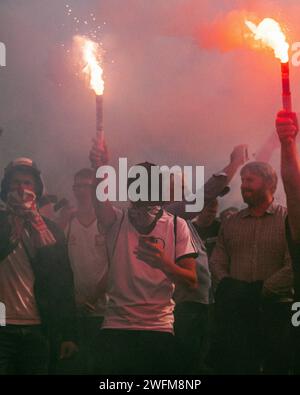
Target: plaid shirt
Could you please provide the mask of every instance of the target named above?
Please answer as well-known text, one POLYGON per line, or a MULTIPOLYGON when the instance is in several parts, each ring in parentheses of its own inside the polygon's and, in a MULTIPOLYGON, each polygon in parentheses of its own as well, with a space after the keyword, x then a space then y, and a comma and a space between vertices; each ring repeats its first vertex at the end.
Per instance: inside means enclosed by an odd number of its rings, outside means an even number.
POLYGON ((216 247, 212 255, 210 263, 214 281, 216 286, 224 277, 228 277, 247 282, 264 281, 264 288, 271 292, 284 297, 291 295, 293 283, 293 276, 290 256, 288 250, 286 239, 285 226, 285 220, 287 213, 286 208, 276 204, 272 203, 263 216, 259 217, 252 216, 248 208, 242 210, 228 219, 221 228, 216 247))

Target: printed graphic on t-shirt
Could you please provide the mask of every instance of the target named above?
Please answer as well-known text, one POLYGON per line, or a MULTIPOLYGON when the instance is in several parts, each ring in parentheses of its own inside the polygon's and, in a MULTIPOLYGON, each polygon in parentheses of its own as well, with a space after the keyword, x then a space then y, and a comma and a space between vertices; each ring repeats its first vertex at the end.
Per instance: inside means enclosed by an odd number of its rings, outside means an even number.
POLYGON ((106 308, 103 329, 152 330, 173 333, 174 315, 173 317, 174 303, 173 297, 175 288, 174 280, 158 265, 145 255, 145 261, 141 260, 136 253, 138 246, 148 238, 158 246, 163 248, 164 257, 169 261, 173 261, 191 254, 195 254, 195 250, 192 244, 190 232, 186 223, 183 219, 177 218, 177 237, 175 242, 174 216, 165 212, 157 222, 155 228, 147 235, 140 234, 130 222, 127 210, 122 217, 118 211, 119 226, 113 227, 108 235, 112 240, 116 240, 115 246, 110 257, 110 266, 107 289, 108 301, 106 308))
POLYGON ((164 239, 160 237, 157 237, 154 235, 150 236, 139 236, 139 246, 147 248, 148 243, 154 244, 158 248, 162 250, 166 249, 165 248, 165 241, 164 239))

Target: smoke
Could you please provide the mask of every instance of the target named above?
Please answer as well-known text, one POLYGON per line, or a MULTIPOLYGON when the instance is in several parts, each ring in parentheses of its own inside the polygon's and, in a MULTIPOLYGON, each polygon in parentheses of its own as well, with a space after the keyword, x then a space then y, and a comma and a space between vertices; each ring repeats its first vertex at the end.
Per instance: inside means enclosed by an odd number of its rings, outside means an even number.
MULTIPOLYGON (((88 153, 91 140, 95 132, 95 102, 93 93, 82 79, 71 49, 73 35, 87 33, 90 25, 90 13, 94 13, 100 26, 99 35, 105 50, 105 131, 112 164, 116 165, 119 157, 127 157, 132 164, 147 160, 158 164, 205 165, 206 177, 227 165, 232 148, 238 144, 249 143, 250 156, 257 152, 274 129, 274 118, 281 105, 280 90, 280 68, 271 53, 257 51, 244 43, 243 22, 246 15, 255 22, 266 16, 277 19, 289 28, 288 35, 291 40, 300 41, 298 18, 300 7, 297 0, 258 1, 214 0, 71 0, 65 3, 60 0, 28 0, 0 1, 0 41, 5 43, 7 50, 7 67, 0 69, 0 127, 4 131, 0 139, 0 169, 17 156, 30 156, 38 163, 44 175, 49 192, 70 197, 73 174, 80 168, 88 165, 88 153), (73 15, 89 22, 88 26, 79 23, 80 29, 76 31, 73 15), (66 3, 72 8, 72 16, 66 15, 66 3)), ((300 69, 292 68, 292 87, 295 109, 299 104, 300 69)), ((224 205, 240 204, 239 181, 236 176, 231 195, 224 198, 224 205)), ((279 151, 273 155, 272 162, 279 169, 279 151)))
POLYGON ((244 22, 248 17, 247 12, 234 10, 225 15, 218 16, 212 23, 205 23, 200 27, 196 33, 196 37, 200 47, 208 49, 217 49, 224 51, 243 48, 245 45, 246 28, 244 22))

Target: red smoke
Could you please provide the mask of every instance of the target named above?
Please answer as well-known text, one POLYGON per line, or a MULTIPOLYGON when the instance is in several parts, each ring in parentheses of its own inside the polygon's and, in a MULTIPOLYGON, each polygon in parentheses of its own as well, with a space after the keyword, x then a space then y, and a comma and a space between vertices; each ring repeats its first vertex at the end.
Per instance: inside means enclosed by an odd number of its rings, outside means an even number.
POLYGON ((244 23, 246 19, 254 20, 254 17, 250 15, 247 11, 234 10, 226 14, 219 14, 213 21, 207 22, 198 27, 195 36, 200 47, 210 49, 218 49, 222 51, 226 51, 241 48, 245 48, 246 39, 250 36, 249 31, 244 23))

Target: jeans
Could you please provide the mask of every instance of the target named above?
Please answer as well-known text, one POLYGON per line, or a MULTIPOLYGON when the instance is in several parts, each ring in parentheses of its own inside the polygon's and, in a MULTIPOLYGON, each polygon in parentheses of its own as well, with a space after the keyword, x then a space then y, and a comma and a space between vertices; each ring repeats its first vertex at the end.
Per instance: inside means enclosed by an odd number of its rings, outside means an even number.
POLYGON ((103 317, 85 316, 79 316, 77 319, 78 343, 79 351, 72 358, 65 360, 60 360, 56 363, 55 374, 60 375, 91 375, 95 373, 95 346, 96 340, 100 332, 103 321, 103 317))
POLYGON ((97 364, 97 373, 104 375, 139 375, 180 374, 184 360, 180 357, 176 338, 170 333, 154 331, 111 329, 103 329, 98 338, 96 349, 98 357, 97 364))
POLYGON ((29 326, 9 325, 5 327, 0 327, 0 375, 42 375, 48 373, 49 349, 47 339, 42 332, 41 327, 38 325, 29 326))
POLYGON ((290 303, 264 303, 259 310, 253 309, 249 306, 242 308, 233 304, 230 306, 217 306, 217 328, 218 336, 217 341, 218 349, 216 361, 216 373, 221 374, 271 374, 275 375, 288 374, 291 368, 292 363, 291 359, 292 351, 290 332, 291 327, 290 322, 290 303))
POLYGON ((209 348, 209 312, 210 306, 194 302, 183 302, 176 305, 175 312, 175 335, 182 349, 182 352, 185 357, 185 374, 195 374, 206 373, 207 369, 205 365, 205 361, 209 348))

